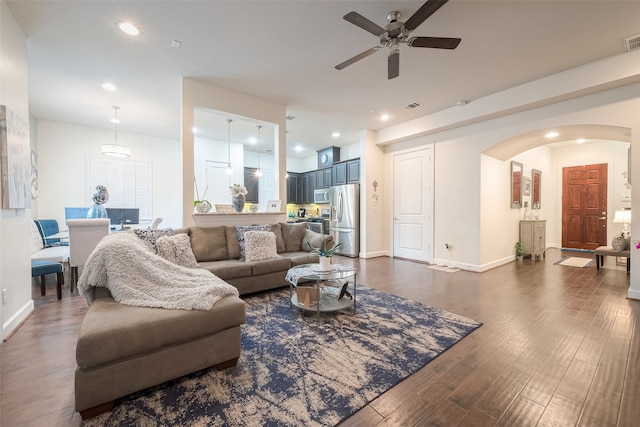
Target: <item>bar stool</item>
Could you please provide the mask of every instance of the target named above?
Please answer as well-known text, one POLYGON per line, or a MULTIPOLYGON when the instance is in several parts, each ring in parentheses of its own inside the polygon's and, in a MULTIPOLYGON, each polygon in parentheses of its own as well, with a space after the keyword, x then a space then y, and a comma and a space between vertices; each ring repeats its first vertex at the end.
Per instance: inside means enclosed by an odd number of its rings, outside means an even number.
POLYGON ((41 295, 46 296, 45 276, 49 274, 57 273, 57 299, 60 300, 62 296, 61 288, 64 283, 63 267, 62 263, 44 260, 32 260, 31 263, 32 273, 32 277, 40 277, 41 287, 41 295))

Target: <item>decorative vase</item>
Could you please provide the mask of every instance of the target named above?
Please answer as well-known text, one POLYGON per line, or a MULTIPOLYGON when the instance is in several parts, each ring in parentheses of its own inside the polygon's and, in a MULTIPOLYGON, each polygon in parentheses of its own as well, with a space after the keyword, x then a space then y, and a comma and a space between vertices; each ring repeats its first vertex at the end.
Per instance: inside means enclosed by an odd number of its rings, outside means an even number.
POLYGON ((330 264, 331 258, 326 256, 319 256, 319 262, 320 270, 324 271, 328 271, 331 270, 331 266, 330 264))
POLYGON ((87 218, 108 218, 108 214, 105 207, 101 204, 95 204, 90 207, 90 208, 87 213, 87 218))
POLYGON ((200 201, 202 202, 197 202, 194 207, 194 211, 197 213, 202 214, 208 213, 212 208, 211 204, 207 201, 200 201))
POLYGON ((241 212, 243 211, 246 198, 244 194, 240 194, 232 197, 232 203, 233 207, 236 212, 241 212))

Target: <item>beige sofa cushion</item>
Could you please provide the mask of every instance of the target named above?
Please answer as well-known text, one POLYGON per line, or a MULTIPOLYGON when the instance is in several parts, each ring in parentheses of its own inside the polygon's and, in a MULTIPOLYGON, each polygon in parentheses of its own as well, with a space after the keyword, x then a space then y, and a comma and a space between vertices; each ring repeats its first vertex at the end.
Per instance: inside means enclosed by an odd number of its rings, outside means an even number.
POLYGON ((284 240, 283 238, 281 225, 280 223, 276 223, 271 225, 271 232, 273 232, 276 237, 276 245, 277 251, 278 253, 285 252, 286 249, 284 240))
POLYGON ((267 260, 256 261, 249 264, 252 268, 252 276, 260 276, 270 274, 268 273, 282 272, 283 279, 288 269, 292 267, 291 259, 286 257, 280 257, 267 260))
POLYGON ((302 250, 310 253, 313 249, 309 247, 309 244, 315 248, 318 248, 322 246, 322 241, 326 239, 326 248, 329 249, 334 246, 334 240, 333 236, 329 235, 321 235, 317 233, 307 230, 303 238, 302 245, 302 250))
POLYGON ((216 227, 190 227, 190 236, 191 246, 197 262, 224 260, 229 258, 227 246, 226 226, 220 226, 216 227))
POLYGON ((199 262, 199 267, 208 270, 220 278, 226 280, 241 277, 251 277, 252 273, 252 268, 251 264, 237 259, 228 259, 230 260, 225 260, 210 262, 199 262))
POLYGON ((237 237, 236 231, 234 226, 227 226, 225 227, 228 255, 229 259, 240 259, 240 246, 237 237))
POLYGON ((300 223, 293 224, 287 223, 281 223, 282 233, 285 245, 285 252, 294 252, 302 250, 302 240, 307 230, 307 225, 304 221, 300 223))
POLYGON ((117 360, 125 359, 209 335, 245 323, 245 303, 236 296, 219 299, 210 311, 190 310, 170 310, 158 308, 137 307, 121 304, 106 298, 94 301, 83 320, 77 344, 76 353, 77 364, 81 368, 88 368, 117 360))

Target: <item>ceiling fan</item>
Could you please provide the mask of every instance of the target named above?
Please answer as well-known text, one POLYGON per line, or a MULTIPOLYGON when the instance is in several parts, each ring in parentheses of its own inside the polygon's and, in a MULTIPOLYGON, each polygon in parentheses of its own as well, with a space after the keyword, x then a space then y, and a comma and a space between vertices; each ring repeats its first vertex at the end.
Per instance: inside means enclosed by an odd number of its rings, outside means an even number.
POLYGON ((348 13, 342 18, 380 38, 380 45, 367 50, 335 66, 336 70, 341 70, 354 63, 376 52, 384 47, 389 47, 388 62, 388 80, 399 76, 399 46, 403 43, 413 47, 448 49, 454 49, 461 43, 461 38, 426 37, 409 37, 410 33, 450 0, 428 0, 405 22, 399 21, 401 12, 395 11, 390 12, 387 17, 388 24, 383 28, 354 11, 348 13))

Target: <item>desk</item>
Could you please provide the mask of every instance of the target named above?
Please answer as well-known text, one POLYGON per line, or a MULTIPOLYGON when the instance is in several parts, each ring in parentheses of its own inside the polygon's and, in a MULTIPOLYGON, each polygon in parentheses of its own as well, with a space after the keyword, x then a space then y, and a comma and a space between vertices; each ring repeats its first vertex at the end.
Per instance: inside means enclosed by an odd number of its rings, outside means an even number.
POLYGON ((597 248, 596 247, 595 252, 597 271, 603 265, 605 256, 626 257, 627 261, 626 265, 627 273, 628 275, 630 272, 630 250, 623 250, 619 251, 614 249, 610 246, 601 246, 597 248))

